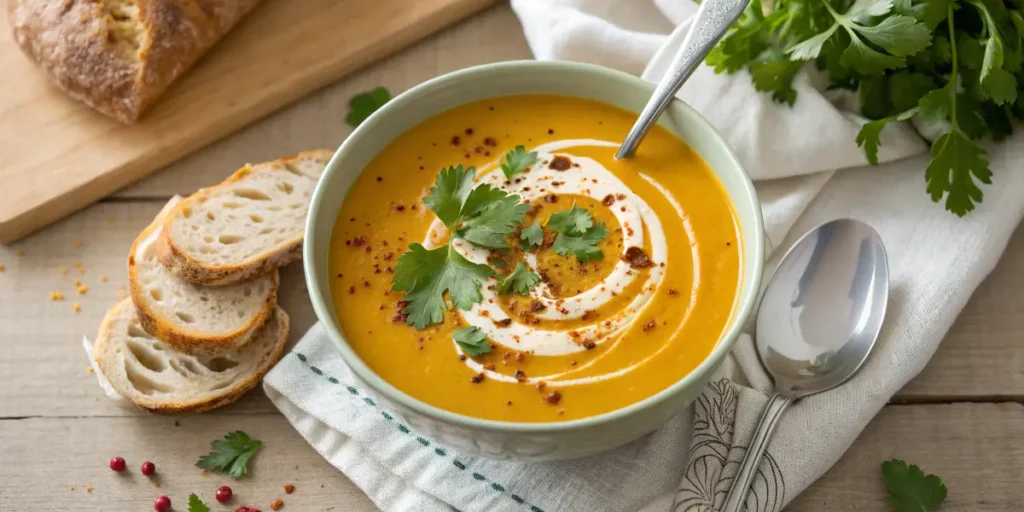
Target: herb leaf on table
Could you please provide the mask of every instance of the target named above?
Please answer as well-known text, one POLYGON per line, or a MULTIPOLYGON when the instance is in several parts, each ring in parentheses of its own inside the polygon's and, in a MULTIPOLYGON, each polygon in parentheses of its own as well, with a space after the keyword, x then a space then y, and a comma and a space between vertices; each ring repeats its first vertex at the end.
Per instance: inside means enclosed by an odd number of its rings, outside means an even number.
POLYGON ((261 441, 253 439, 243 431, 235 431, 227 434, 224 439, 215 440, 210 443, 214 451, 202 456, 195 465, 207 471, 214 471, 218 470, 226 472, 236 479, 240 478, 246 474, 248 463, 262 445, 261 441))
POLYGON ((188 512, 210 512, 209 507, 194 493, 190 493, 188 500, 188 512))
POLYGON ((927 475, 916 465, 909 465, 902 460, 892 459, 882 463, 881 468, 884 480, 889 490, 891 502, 898 512, 935 512, 946 497, 947 489, 936 475, 927 475))
POLYGON ((377 87, 373 89, 357 95, 352 98, 349 103, 350 110, 345 119, 346 123, 353 127, 357 127, 371 115, 388 102, 391 98, 390 92, 385 87, 377 87))

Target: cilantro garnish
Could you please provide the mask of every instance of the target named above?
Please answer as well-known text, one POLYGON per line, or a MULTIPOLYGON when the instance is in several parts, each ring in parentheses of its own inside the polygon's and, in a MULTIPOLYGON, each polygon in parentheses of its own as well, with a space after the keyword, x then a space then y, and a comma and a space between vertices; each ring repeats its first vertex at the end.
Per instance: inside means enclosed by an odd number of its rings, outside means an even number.
POLYGON ((395 268, 392 290, 405 292, 405 300, 409 302, 401 312, 407 314, 407 323, 421 330, 431 323, 439 323, 443 321, 443 311, 449 309, 443 296, 446 291, 455 306, 461 309, 468 309, 483 299, 480 289, 483 282, 494 275, 494 271, 486 265, 473 263, 466 259, 454 249, 450 241, 447 245, 430 250, 425 249, 420 243, 414 243, 409 246, 410 250, 400 255, 395 268))
POLYGON ((534 221, 534 223, 521 231, 520 238, 521 243, 524 250, 528 250, 543 243, 543 229, 538 221, 534 221))
POLYGON ((190 493, 188 500, 188 512, 210 512, 209 507, 194 493, 190 493))
POLYGON ((946 497, 947 489, 936 475, 926 475, 917 465, 909 465, 902 460, 892 459, 882 463, 881 468, 884 480, 889 490, 892 504, 898 512, 935 512, 946 497))
POLYGON ((869 119, 855 138, 872 164, 877 163, 884 125, 914 119, 930 126, 948 126, 947 132, 932 143, 932 160, 926 171, 927 191, 936 203, 944 200, 946 209, 962 217, 983 199, 981 185, 992 181, 985 152, 976 142, 985 138, 999 140, 1012 132, 1015 120, 1024 119, 1024 102, 1020 93, 1024 76, 1024 16, 1016 2, 986 0, 794 0, 752 0, 741 17, 711 53, 706 62, 720 73, 747 69, 756 89, 771 93, 777 101, 793 104, 797 100, 793 82, 799 69, 810 60, 828 76, 829 88, 843 88, 857 91, 862 114, 869 119))
POLYGON ((408 302, 402 312, 408 315, 407 322, 418 329, 443 321, 443 312, 449 308, 444 296, 446 292, 456 308, 468 309, 482 300, 480 288, 484 281, 496 274, 489 266, 471 262, 456 251, 453 244, 456 237, 481 247, 499 249, 508 247, 507 239, 522 222, 530 206, 520 203, 520 197, 485 184, 474 186, 475 169, 459 165, 442 169, 424 202, 453 233, 446 245, 430 250, 417 243, 411 244, 408 251, 398 257, 391 290, 405 292, 405 298, 408 302))
POLYGON ((560 255, 575 255, 580 262, 586 262, 603 258, 603 252, 595 245, 608 236, 604 223, 599 222, 595 224, 591 215, 588 211, 575 205, 571 209, 557 212, 549 218, 547 225, 558 233, 553 245, 553 250, 560 255))
POLYGON ((210 453, 201 457, 195 465, 207 471, 220 470, 229 473, 233 478, 238 479, 247 473, 247 464, 261 447, 262 441, 251 439, 249 435, 241 431, 227 433, 224 439, 215 440, 210 443, 213 449, 210 453))
POLYGON ((459 329, 453 332, 453 339, 462 350, 467 354, 474 357, 491 352, 491 347, 486 339, 486 335, 477 327, 471 326, 459 329))
POLYGON ((511 179, 516 175, 522 172, 535 163, 538 159, 538 152, 526 152, 525 147, 519 144, 512 150, 505 154, 500 163, 500 167, 506 178, 511 179))
POLYGON ((383 87, 378 87, 355 96, 349 102, 350 110, 345 119, 346 123, 353 127, 357 127, 371 115, 391 99, 390 91, 383 87))
POLYGON ((530 289, 542 280, 540 275, 529 270, 528 266, 518 261, 512 272, 501 281, 498 288, 498 293, 503 294, 514 293, 520 295, 527 295, 530 289))

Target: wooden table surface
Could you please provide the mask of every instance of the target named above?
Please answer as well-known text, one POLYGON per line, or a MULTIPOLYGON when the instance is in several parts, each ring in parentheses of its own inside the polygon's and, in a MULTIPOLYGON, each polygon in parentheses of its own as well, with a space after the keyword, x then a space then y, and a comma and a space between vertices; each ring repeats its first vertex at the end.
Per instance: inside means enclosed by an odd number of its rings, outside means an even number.
MULTIPOLYGON (((382 84, 397 92, 442 73, 477 64, 531 57, 514 14, 503 4, 330 87, 179 162, 140 183, 22 241, 0 249, 0 387, 0 510, 149 511, 156 496, 167 493, 182 512, 188 492, 200 492, 211 504, 215 487, 229 483, 244 503, 264 509, 277 496, 284 498, 286 510, 374 511, 367 497, 304 442, 258 389, 235 404, 210 413, 174 418, 142 414, 118 408, 101 394, 81 347, 82 335, 94 336, 105 309, 125 294, 125 259, 130 243, 170 196, 218 182, 246 161, 262 161, 312 147, 335 148, 350 130, 343 121, 351 95, 382 84), (212 439, 240 428, 265 441, 250 476, 235 483, 219 475, 204 476, 193 464, 212 439), (107 459, 118 454, 127 460, 132 474, 118 476, 107 468, 107 459), (159 478, 150 481, 137 472, 144 460, 156 462, 159 478), (75 280, 89 287, 84 295, 76 295, 75 280), (287 482, 296 485, 295 494, 285 495, 282 488, 287 482), (64 300, 50 301, 53 291, 63 292, 64 300)), ((793 502, 790 511, 890 510, 879 470, 880 461, 894 457, 907 459, 942 477, 950 492, 943 511, 1018 511, 1024 509, 1024 300, 1024 230, 1018 230, 997 268, 973 296, 927 368, 885 407, 831 471, 793 502)), ((293 317, 293 341, 315 321, 298 267, 284 271, 281 302, 293 317)))

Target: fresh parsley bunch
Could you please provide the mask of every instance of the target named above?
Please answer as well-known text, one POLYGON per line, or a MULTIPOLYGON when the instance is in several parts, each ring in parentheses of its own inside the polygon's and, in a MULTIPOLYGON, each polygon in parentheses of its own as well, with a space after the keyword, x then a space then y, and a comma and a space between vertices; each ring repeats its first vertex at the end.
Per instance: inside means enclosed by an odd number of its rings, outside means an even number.
POLYGON ((942 127, 945 132, 931 143, 932 160, 926 170, 927 191, 936 203, 945 197, 945 208, 960 217, 969 212, 984 198, 979 183, 992 183, 987 154, 976 142, 985 138, 1000 140, 1012 132, 1014 119, 1024 119, 1024 100, 1018 92, 1024 80, 1024 11, 1017 0, 752 0, 743 15, 706 60, 719 73, 748 69, 756 89, 772 93, 775 100, 793 105, 797 98, 791 82, 805 63, 811 61, 828 76, 831 88, 857 90, 863 115, 872 120, 863 126, 856 139, 872 164, 876 164, 881 130, 887 123, 915 118, 923 124, 942 127))

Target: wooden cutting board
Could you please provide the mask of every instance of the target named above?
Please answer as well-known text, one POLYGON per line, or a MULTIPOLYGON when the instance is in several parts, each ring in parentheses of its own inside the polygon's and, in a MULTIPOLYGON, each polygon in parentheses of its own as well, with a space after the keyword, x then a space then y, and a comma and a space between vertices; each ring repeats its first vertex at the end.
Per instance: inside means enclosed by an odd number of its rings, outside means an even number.
MULTIPOLYGON (((4 23, 0 30, 0 77, 4 77, 0 95, 0 243, 10 242, 71 213, 143 177, 174 160, 240 128, 317 89, 496 2, 493 0, 266 0, 181 78, 136 125, 122 125, 66 97, 19 51, 4 23)), ((339 123, 346 113, 339 112, 339 123)))

